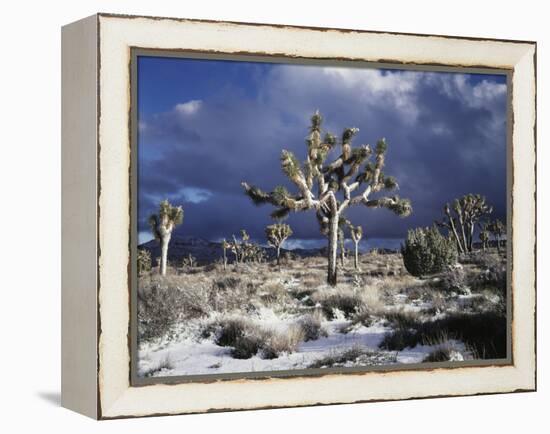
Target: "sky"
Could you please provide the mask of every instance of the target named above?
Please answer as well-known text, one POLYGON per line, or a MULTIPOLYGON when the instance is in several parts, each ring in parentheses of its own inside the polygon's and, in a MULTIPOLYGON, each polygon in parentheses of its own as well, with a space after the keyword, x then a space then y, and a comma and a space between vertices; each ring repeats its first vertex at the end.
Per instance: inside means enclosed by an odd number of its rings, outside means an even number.
MULTIPOLYGON (((359 127, 353 145, 372 144, 384 137, 388 144, 385 173, 396 177, 399 184, 398 195, 412 200, 413 214, 401 219, 385 209, 369 209, 359 206, 348 210, 347 217, 356 225, 362 225, 366 239, 403 239, 410 228, 428 226, 441 217, 444 204, 467 193, 481 193, 494 208, 493 217, 506 221, 506 118, 507 94, 506 75, 473 74, 250 62, 139 56, 138 61, 138 230, 140 243, 152 239, 146 220, 164 198, 184 208, 184 223, 175 230, 178 236, 196 237, 216 241, 246 229, 253 239, 264 241, 264 227, 274 221, 269 216, 273 208, 269 205, 257 207, 244 195, 240 182, 247 181, 268 191, 281 184, 292 188, 281 171, 279 160, 282 149, 290 150, 302 161, 306 155, 306 139, 311 115, 318 109, 324 118, 323 129, 340 137, 345 127, 359 127)), ((313 246, 322 240, 314 211, 291 213, 287 221, 295 231, 288 247, 313 246)), ((337 158, 339 147, 327 159, 337 158)))

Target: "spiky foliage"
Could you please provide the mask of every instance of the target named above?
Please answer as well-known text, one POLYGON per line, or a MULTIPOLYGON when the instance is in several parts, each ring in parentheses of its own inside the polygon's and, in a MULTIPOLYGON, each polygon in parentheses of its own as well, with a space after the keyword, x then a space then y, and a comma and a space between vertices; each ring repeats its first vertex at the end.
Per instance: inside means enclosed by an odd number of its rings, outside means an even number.
POLYGON ((149 272, 151 270, 152 264, 151 255, 149 251, 144 249, 138 249, 137 261, 137 265, 138 275, 142 275, 149 272))
POLYGON ((232 237, 232 242, 227 243, 229 247, 235 256, 235 264, 250 262, 255 262, 259 263, 264 261, 265 257, 265 253, 262 247, 250 241, 250 235, 242 228, 240 238, 239 238, 234 235, 232 237))
POLYGON ((168 246, 172 232, 176 226, 181 224, 183 222, 184 212, 182 206, 174 206, 170 204, 168 200, 163 200, 159 205, 159 209, 157 214, 152 214, 149 218, 149 224, 154 237, 160 242, 161 248, 160 272, 163 276, 166 274, 168 246))
POLYGON ((408 235, 404 245, 402 245, 401 251, 403 258, 405 267, 409 273, 415 276, 424 276, 443 271, 450 265, 456 263, 457 257, 456 243, 449 237, 444 237, 435 226, 426 228, 418 228, 408 231, 408 235))
POLYGON ((501 243, 501 239, 506 233, 506 227, 502 221, 496 219, 491 221, 487 225, 487 229, 493 236, 495 240, 497 247, 498 252, 500 252, 501 243))
POLYGON ((350 230, 350 234, 352 239, 354 243, 354 267, 357 271, 359 268, 358 245, 362 238, 363 234, 363 230, 361 226, 354 226, 350 224, 349 226, 350 230))
POLYGON ((277 265, 280 265, 280 250, 283 246, 284 242, 294 233, 291 228, 288 224, 278 223, 277 224, 269 225, 265 228, 265 232, 268 244, 276 249, 276 255, 277 265))
POLYGON ((479 194, 468 194, 460 198, 454 200, 452 206, 447 203, 444 208, 444 219, 435 223, 441 227, 445 227, 453 237, 457 245, 458 250, 462 253, 468 253, 473 251, 473 242, 475 225, 482 219, 492 213, 493 208, 486 203, 486 198, 479 194))
POLYGON ((291 212, 311 210, 315 212, 322 231, 328 235, 328 263, 327 282, 332 285, 336 285, 336 258, 338 231, 338 223, 345 210, 352 206, 361 205, 371 208, 385 208, 402 217, 408 216, 412 211, 411 202, 396 195, 390 196, 379 196, 381 192, 399 189, 396 179, 383 173, 388 144, 385 139, 379 140, 373 150, 368 144, 352 148, 352 140, 359 130, 355 128, 344 128, 340 141, 333 135, 329 133, 322 134, 322 117, 318 111, 313 114, 306 143, 307 147, 307 155, 305 161, 301 164, 293 153, 283 149, 281 156, 281 169, 296 190, 293 194, 283 187, 277 187, 269 193, 245 182, 241 183, 245 192, 256 205, 269 204, 276 207, 271 216, 278 219, 285 218, 291 212), (334 150, 338 142, 341 146, 340 154, 332 162, 327 162, 328 155, 334 150))

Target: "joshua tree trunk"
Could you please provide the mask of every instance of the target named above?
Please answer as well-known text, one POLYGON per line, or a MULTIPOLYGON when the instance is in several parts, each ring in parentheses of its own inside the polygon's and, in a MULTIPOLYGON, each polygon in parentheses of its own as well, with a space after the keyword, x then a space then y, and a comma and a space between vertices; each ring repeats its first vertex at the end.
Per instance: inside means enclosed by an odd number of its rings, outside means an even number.
POLYGON ((497 251, 500 255, 500 237, 498 236, 494 237, 496 238, 497 251))
POLYGON ((344 241, 345 240, 341 239, 339 245, 340 243, 340 254, 341 266, 344 267, 345 265, 345 250, 344 241))
POLYGON ((332 286, 336 286, 337 282, 337 258, 338 236, 338 224, 339 216, 333 214, 330 219, 329 224, 329 234, 328 257, 328 264, 327 283, 332 286))
POLYGON ((164 276, 166 275, 167 265, 167 261, 168 247, 171 236, 171 234, 164 234, 161 238, 161 252, 160 273, 163 277, 164 276))
POLYGON ((277 246, 276 251, 276 255, 277 265, 280 265, 280 246, 277 246))
POLYGON ((460 239, 453 219, 451 217, 450 221, 450 225, 454 236, 460 253, 465 253, 465 249, 462 244, 460 239))
POLYGON ((226 250, 224 247, 223 252, 223 269, 226 270, 227 268, 227 259, 226 250))
POLYGON ((355 246, 354 257, 354 267, 357 271, 359 268, 358 251, 358 242, 354 242, 355 246))

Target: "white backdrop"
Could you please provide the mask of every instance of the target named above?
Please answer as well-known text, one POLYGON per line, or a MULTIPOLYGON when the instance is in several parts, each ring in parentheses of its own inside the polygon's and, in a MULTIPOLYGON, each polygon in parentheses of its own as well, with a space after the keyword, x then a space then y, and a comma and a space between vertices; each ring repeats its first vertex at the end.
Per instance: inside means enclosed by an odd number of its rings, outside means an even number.
POLYGON ((0 29, 2 49, 0 69, 0 192, 2 237, 1 241, 0 318, 0 398, 2 402, 0 430, 6 432, 49 430, 76 433, 165 432, 176 429, 186 432, 254 432, 269 433, 311 431, 317 433, 346 431, 428 433, 498 432, 541 432, 548 429, 549 382, 545 367, 549 366, 548 345, 550 321, 545 313, 549 308, 547 263, 549 232, 544 222, 550 218, 547 196, 549 176, 544 163, 549 159, 547 147, 549 110, 548 63, 550 40, 544 2, 525 0, 506 5, 504 1, 463 1, 444 4, 440 1, 356 1, 318 2, 295 1, 249 2, 236 0, 191 2, 128 0, 61 2, 19 1, 3 3, 0 29), (60 26, 99 11, 121 13, 393 31, 534 40, 538 42, 538 110, 539 209, 538 343, 539 391, 535 393, 262 411, 95 422, 59 407, 60 372, 60 26))

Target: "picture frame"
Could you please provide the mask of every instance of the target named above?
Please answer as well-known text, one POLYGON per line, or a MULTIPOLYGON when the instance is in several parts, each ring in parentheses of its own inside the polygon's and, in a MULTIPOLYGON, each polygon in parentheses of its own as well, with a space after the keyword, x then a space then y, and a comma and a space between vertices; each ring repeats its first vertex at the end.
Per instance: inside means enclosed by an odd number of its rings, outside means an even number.
POLYGON ((62 37, 62 405, 92 418, 99 419, 362 402, 531 391, 536 389, 536 42, 379 32, 103 14, 97 14, 63 27, 62 37), (465 363, 457 366, 427 365, 413 369, 342 369, 244 375, 165 378, 161 381, 140 381, 136 376, 136 286, 135 253, 137 245, 135 147, 137 130, 135 78, 136 57, 140 54, 261 61, 283 60, 292 63, 364 65, 425 71, 497 71, 507 76, 509 87, 508 110, 508 231, 512 242, 507 244, 510 263, 508 271, 509 291, 508 316, 510 331, 507 359, 502 363, 465 363))

